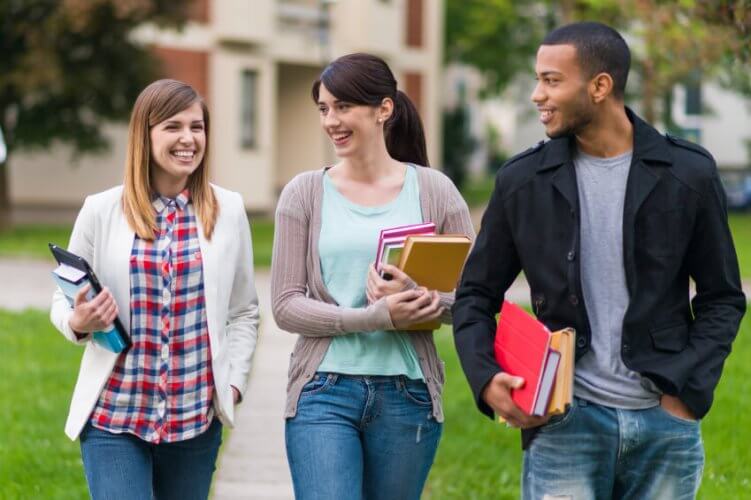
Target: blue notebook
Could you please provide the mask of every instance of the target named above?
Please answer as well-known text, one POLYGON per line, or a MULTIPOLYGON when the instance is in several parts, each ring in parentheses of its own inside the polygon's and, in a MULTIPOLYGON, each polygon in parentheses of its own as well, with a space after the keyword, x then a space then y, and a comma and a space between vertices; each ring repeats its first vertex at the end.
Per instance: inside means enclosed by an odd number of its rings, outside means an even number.
MULTIPOLYGON (((54 280, 67 299, 71 307, 73 307, 75 298, 79 290, 90 283, 86 273, 81 270, 66 264, 60 264, 52 273, 54 280)), ((109 330, 103 331, 97 331, 92 334, 92 341, 98 345, 114 353, 119 353, 126 349, 129 345, 125 338, 119 332, 117 327, 114 323, 109 330)), ((91 300, 96 294, 93 285, 87 295, 87 300, 91 300)))

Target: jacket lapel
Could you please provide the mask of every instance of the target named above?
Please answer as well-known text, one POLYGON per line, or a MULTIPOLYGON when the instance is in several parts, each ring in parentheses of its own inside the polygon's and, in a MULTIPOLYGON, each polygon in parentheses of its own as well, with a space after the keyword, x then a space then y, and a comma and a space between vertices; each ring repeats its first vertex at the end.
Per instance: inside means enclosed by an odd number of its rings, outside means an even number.
POLYGON ((197 229, 201 253, 207 324, 212 352, 216 352, 219 346, 218 341, 218 332, 213 328, 216 315, 216 310, 218 299, 219 278, 216 245, 219 231, 217 230, 222 218, 221 211, 216 222, 213 239, 210 241, 206 239, 200 219, 196 214, 197 229))
POLYGON ((552 176, 551 181, 554 187, 567 201, 571 209, 578 211, 578 192, 573 162, 568 160, 566 164, 556 170, 552 176))

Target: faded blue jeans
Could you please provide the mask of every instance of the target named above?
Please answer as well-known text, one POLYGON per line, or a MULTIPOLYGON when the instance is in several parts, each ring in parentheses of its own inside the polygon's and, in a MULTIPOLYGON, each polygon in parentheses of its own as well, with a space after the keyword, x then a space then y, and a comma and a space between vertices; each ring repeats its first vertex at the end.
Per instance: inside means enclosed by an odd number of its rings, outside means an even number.
POLYGON ((681 419, 668 413, 659 406, 642 410, 624 410, 606 407, 576 398, 571 408, 565 415, 555 417, 542 428, 524 454, 522 489, 524 499, 573 499, 578 500, 601 499, 694 499, 699 487, 703 471, 704 455, 699 422, 681 419))
POLYGON ((171 443, 152 444, 128 433, 116 434, 98 429, 87 423, 79 437, 84 469, 92 500, 119 500, 144 499, 205 500, 208 496, 218 451, 222 438, 222 424, 215 418, 205 432, 188 440, 171 443))
POLYGON ((296 416, 287 420, 285 432, 287 455, 292 477, 296 500, 379 500, 418 500, 434 458, 443 427, 433 418, 431 399, 426 386, 422 381, 408 379, 402 376, 355 376, 330 373, 318 373, 304 387, 298 403, 296 416))

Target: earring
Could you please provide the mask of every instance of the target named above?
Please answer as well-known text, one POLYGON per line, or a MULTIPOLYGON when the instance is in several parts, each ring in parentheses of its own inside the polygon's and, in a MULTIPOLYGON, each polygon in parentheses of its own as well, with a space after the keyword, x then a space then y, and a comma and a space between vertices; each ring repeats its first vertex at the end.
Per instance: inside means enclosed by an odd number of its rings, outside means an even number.
POLYGON ((377 120, 378 123, 382 123, 383 119, 379 117, 377 120))

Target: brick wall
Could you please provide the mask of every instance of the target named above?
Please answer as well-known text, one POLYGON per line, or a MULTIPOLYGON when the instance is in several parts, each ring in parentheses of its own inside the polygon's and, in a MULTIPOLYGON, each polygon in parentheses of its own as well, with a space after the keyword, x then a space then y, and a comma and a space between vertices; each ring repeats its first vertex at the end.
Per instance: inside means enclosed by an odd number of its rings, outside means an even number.
POLYGON ((422 116, 423 114, 423 75, 419 72, 404 72, 404 91, 411 99, 422 116))
POLYGON ((171 78, 186 82, 192 86, 208 101, 208 52, 201 51, 177 49, 161 47, 157 46, 152 49, 157 58, 161 61, 160 76, 164 78, 171 78))
POLYGON ((406 5, 406 25, 405 29, 406 37, 406 44, 408 47, 419 48, 423 47, 423 16, 424 10, 423 0, 407 0, 406 5))

